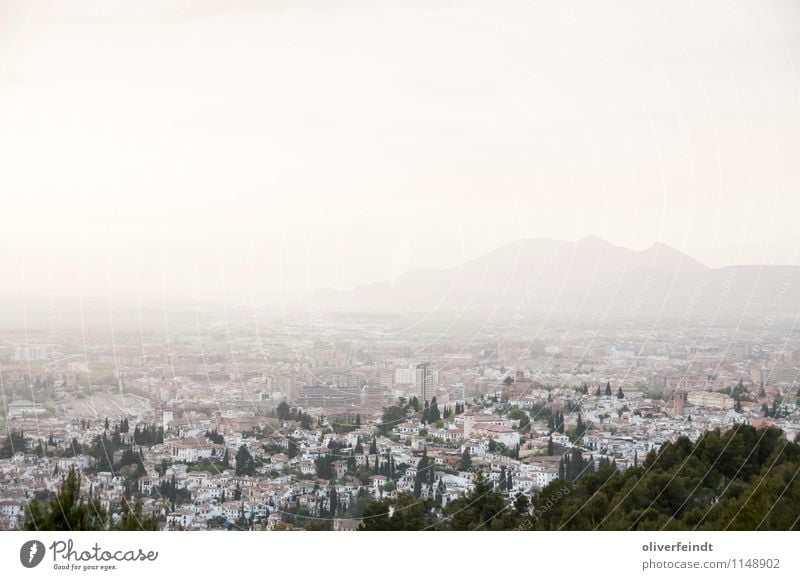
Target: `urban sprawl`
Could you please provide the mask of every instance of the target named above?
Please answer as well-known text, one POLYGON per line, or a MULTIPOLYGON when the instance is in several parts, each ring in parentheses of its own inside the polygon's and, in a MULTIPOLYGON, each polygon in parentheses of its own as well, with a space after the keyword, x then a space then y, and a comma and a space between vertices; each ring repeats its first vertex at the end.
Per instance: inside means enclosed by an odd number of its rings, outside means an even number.
POLYGON ((358 529, 374 503, 406 497, 443 509, 483 485, 526 508, 551 483, 609 467, 622 472, 638 466, 649 455, 683 435, 693 442, 714 429, 725 431, 742 424, 760 428, 774 425, 791 441, 800 431, 798 400, 800 339, 787 340, 787 332, 760 328, 732 330, 714 327, 637 331, 630 328, 533 330, 484 327, 477 331, 444 335, 394 331, 389 326, 297 317, 262 321, 226 320, 159 331, 121 331, 108 338, 9 335, 0 345, 0 529, 12 530, 30 526, 27 507, 33 500, 45 503, 55 497, 70 474, 79 476, 81 495, 100 507, 111 523, 122 519, 134 500, 141 515, 165 530, 247 529, 251 530, 358 529))

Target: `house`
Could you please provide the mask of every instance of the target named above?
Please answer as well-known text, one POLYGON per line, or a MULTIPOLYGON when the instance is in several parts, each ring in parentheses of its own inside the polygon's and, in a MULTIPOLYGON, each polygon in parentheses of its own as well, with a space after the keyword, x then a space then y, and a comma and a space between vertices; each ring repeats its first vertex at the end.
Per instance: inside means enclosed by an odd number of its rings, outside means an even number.
POLYGON ((17 520, 23 513, 24 509, 22 500, 4 499, 0 501, 0 517, 12 520, 17 520))
POLYGON ((185 529, 194 523, 195 515, 191 510, 185 509, 180 509, 169 513, 167 516, 167 524, 172 527, 181 527, 185 529))
POLYGON ((188 438, 179 440, 171 444, 171 453, 173 460, 177 461, 194 463, 202 459, 210 459, 217 456, 221 457, 224 453, 224 445, 212 443, 203 437, 198 437, 194 438, 188 438))
POLYGON ((488 436, 492 439, 501 443, 507 447, 512 448, 519 444, 520 440, 520 434, 516 431, 507 426, 503 425, 490 424, 485 426, 475 427, 474 432, 488 436))
POLYGON ((272 512, 267 518, 266 525, 266 529, 270 531, 275 530, 283 521, 283 516, 277 512, 272 512))
POLYGON ((349 519, 333 519, 333 531, 357 531, 361 523, 361 520, 349 519))

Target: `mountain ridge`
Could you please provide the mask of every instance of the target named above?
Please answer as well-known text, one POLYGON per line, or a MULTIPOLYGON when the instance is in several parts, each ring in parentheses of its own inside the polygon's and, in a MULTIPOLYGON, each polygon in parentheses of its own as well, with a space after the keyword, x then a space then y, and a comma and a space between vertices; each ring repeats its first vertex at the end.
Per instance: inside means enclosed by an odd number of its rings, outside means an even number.
POLYGON ((316 310, 347 311, 465 311, 477 309, 542 311, 585 314, 650 314, 711 313, 722 310, 729 314, 775 303, 777 296, 781 309, 799 307, 800 266, 734 266, 714 269, 660 241, 638 251, 616 245, 596 236, 587 236, 573 242, 541 238, 522 238, 448 268, 418 268, 401 274, 393 279, 358 285, 349 290, 318 289, 306 297, 305 307, 316 310), (796 291, 786 290, 787 284, 796 291))

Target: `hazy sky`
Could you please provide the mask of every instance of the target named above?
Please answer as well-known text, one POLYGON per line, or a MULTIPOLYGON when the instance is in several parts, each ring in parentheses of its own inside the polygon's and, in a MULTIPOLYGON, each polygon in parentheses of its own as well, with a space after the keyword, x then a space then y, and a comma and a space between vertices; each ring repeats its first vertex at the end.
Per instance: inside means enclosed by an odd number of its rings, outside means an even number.
POLYGON ((785 240, 796 240, 800 203, 800 4, 794 0, 628 2, 549 1, 200 1, 144 2, 0 1, 0 294, 56 294, 266 297, 385 279, 414 267, 452 265, 522 236, 576 239, 590 233, 638 250, 659 240, 718 263, 759 258, 772 262, 785 240))

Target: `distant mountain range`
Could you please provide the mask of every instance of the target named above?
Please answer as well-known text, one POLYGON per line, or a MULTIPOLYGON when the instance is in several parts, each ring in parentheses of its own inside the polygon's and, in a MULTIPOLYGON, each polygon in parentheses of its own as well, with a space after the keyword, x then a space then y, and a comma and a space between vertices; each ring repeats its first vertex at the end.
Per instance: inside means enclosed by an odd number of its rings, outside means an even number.
POLYGON ((361 285, 345 292, 321 288, 305 298, 305 306, 318 311, 378 313, 420 311, 448 313, 491 310, 524 316, 529 313, 580 316, 646 317, 657 316, 690 320, 700 317, 737 317, 768 316, 775 318, 795 317, 800 311, 800 266, 739 266, 713 269, 665 244, 657 243, 640 252, 614 245, 596 237, 586 237, 576 242, 536 239, 518 240, 453 268, 412 270, 389 281, 361 285))

